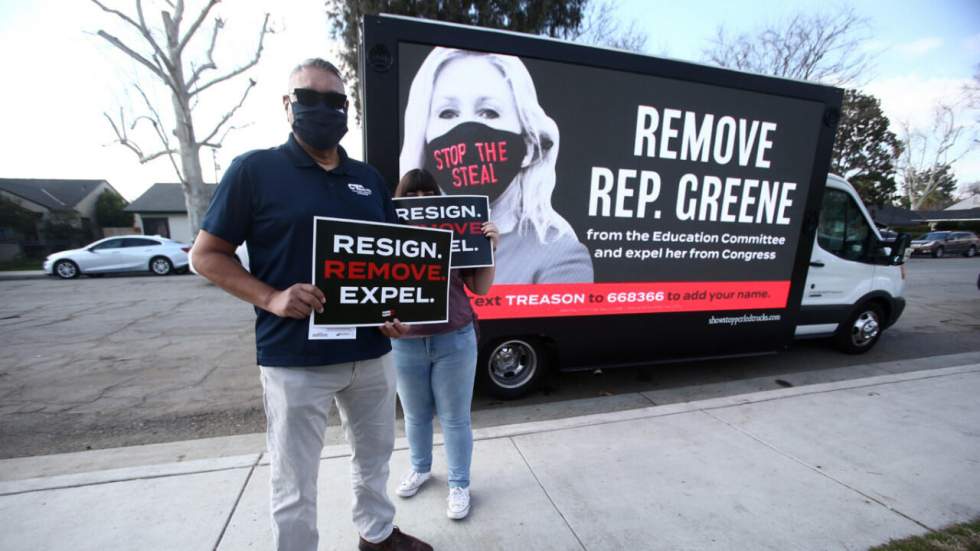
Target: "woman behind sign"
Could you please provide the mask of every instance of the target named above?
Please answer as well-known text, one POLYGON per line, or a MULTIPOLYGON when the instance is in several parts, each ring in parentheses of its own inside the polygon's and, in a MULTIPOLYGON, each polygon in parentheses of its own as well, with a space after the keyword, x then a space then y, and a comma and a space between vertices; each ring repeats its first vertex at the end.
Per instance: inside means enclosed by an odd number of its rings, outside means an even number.
MULTIPOLYGON (((431 476, 433 425, 433 412, 439 417, 444 436, 448 467, 449 490, 447 516, 452 519, 464 519, 470 510, 469 479, 472 450, 472 437, 470 413, 477 358, 476 319, 465 289, 480 295, 486 294, 494 280, 494 266, 450 271, 450 289, 448 323, 412 326, 407 336, 392 341, 397 373, 397 391, 404 411, 406 434, 409 442, 412 468, 405 476, 396 491, 400 497, 412 497, 431 476)), ((429 172, 416 169, 408 172, 400 181, 395 191, 395 197, 429 196, 441 194, 439 187, 429 172)), ((481 229, 496 250, 499 234, 494 223, 486 222, 481 229)))
POLYGON ((593 270, 589 250, 579 242, 571 225, 552 208, 551 197, 556 181, 555 169, 559 146, 559 128, 539 105, 534 84, 523 62, 518 57, 436 47, 426 58, 412 81, 404 117, 405 136, 400 156, 400 169, 403 174, 412 169, 425 168, 432 173, 443 192, 449 194, 484 194, 490 198, 493 220, 502 232, 496 278, 498 284, 594 282, 593 270))

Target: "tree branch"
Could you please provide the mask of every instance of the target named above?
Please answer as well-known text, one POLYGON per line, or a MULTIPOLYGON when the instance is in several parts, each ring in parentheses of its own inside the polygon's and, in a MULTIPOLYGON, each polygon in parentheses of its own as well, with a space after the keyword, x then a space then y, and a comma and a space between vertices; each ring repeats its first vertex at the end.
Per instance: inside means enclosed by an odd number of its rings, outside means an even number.
POLYGON ((250 122, 242 125, 234 125, 230 126, 223 132, 221 136, 217 141, 213 142, 204 142, 200 144, 203 147, 208 147, 213 149, 217 149, 222 147, 225 139, 232 131, 250 127, 254 125, 250 122))
POLYGON ((142 88, 138 83, 134 83, 134 86, 140 95, 151 114, 152 118, 144 116, 135 120, 132 127, 135 128, 135 124, 142 118, 147 118, 151 122, 158 137, 164 145, 165 151, 173 168, 181 181, 183 181, 183 176, 174 157, 174 153, 179 153, 179 150, 172 147, 165 131, 163 123, 158 111, 155 108, 142 88))
POLYGON ((130 140, 126 132, 123 110, 120 108, 120 122, 119 126, 107 113, 102 113, 110 125, 117 138, 116 142, 131 150, 137 156, 140 163, 144 164, 149 162, 164 155, 172 155, 177 152, 172 149, 165 149, 146 156, 139 145, 130 140))
POLYGON ((268 27, 270 14, 266 13, 263 23, 256 52, 252 60, 248 63, 231 72, 216 78, 204 84, 189 92, 189 96, 193 96, 201 92, 214 85, 234 77, 246 71, 257 64, 261 56, 263 49, 265 35, 272 32, 268 27))
MULTIPOLYGON (((182 52, 184 48, 206 18, 210 10, 221 0, 210 0, 206 6, 202 10, 185 35, 180 40, 177 49, 178 52, 182 52)), ((179 5, 181 9, 178 11, 182 12, 183 4, 181 1, 179 5)), ((212 44, 211 49, 213 50, 214 39, 212 37, 212 44)), ((176 19, 178 25, 180 16, 178 15, 176 19)), ((217 31, 215 31, 216 36, 217 31)))
POLYGON ((139 30, 139 24, 134 20, 122 12, 114 9, 109 8, 102 3, 98 0, 90 0, 95 4, 104 11, 117 16, 135 28, 139 30))
POLYGON ((139 20, 138 30, 153 49, 155 54, 167 69, 171 82, 177 81, 173 76, 175 72, 175 68, 171 61, 164 53, 153 37, 145 20, 143 13, 141 0, 136 0, 136 7, 139 20))
POLYGON ((206 54, 208 62, 193 70, 192 76, 185 85, 189 90, 199 78, 204 71, 210 69, 216 69, 216 65, 213 58, 213 53, 216 46, 216 41, 219 31, 224 26, 224 22, 221 18, 216 18, 213 32, 211 38, 209 47, 206 54))
POLYGON ((791 78, 824 82, 841 85, 857 80, 866 72, 872 57, 862 52, 861 45, 870 36, 868 19, 858 16, 852 8, 836 12, 819 13, 810 15, 800 12, 779 23, 765 25, 749 34, 726 35, 723 28, 719 26, 709 48, 703 52, 707 60, 719 66, 791 78))
POLYGON ((232 118, 235 113, 244 103, 252 88, 257 84, 255 80, 249 78, 249 83, 244 92, 239 102, 227 113, 226 113, 214 128, 200 143, 209 147, 215 147, 220 147, 220 140, 215 146, 211 141, 225 124, 232 118))
MULTIPOLYGON (((153 38, 143 16, 142 11, 141 1, 137 0, 136 5, 139 20, 138 22, 121 11, 107 7, 99 0, 90 0, 96 5, 104 11, 118 17, 136 29, 150 45, 154 51, 154 55, 159 57, 162 61, 168 72, 172 72, 173 68, 159 46, 153 38)), ((145 60, 143 56, 136 56, 134 52, 123 44, 119 39, 100 30, 98 34, 119 48, 145 65, 150 66, 145 60)), ((161 78, 170 83, 171 79, 166 78, 161 71, 153 71, 161 78)))
POLYGON ((169 84, 170 82, 168 76, 164 74, 161 67, 155 65, 140 54, 129 47, 116 37, 102 30, 100 30, 96 33, 114 46, 125 53, 138 62, 150 69, 157 76, 169 84))
POLYGON ((172 1, 168 0, 166 1, 174 12, 173 21, 175 26, 179 27, 183 17, 184 9, 185 5, 183 0, 177 0, 176 6, 172 1))

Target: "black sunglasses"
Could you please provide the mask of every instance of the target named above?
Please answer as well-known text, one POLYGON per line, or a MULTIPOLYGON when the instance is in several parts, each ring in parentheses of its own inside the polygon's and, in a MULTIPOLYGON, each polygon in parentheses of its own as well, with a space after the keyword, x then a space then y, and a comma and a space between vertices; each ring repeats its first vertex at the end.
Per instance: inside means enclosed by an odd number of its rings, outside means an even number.
POLYGON ((299 104, 309 107, 317 106, 321 102, 334 109, 341 110, 345 110, 347 103, 347 95, 336 92, 320 92, 310 89, 298 88, 293 90, 293 94, 299 104))

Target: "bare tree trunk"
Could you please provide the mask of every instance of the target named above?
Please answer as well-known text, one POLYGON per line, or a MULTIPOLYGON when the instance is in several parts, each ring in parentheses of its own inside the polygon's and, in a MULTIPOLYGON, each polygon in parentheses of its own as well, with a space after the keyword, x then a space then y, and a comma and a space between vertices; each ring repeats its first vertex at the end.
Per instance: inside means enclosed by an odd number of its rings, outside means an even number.
POLYGON ((210 201, 203 179, 201 163, 199 155, 199 146, 181 147, 181 161, 184 179, 181 183, 183 187, 191 235, 196 236, 199 230, 210 201))
MULTIPOLYGON (((200 145, 195 135, 189 89, 183 85, 171 89, 173 106, 176 117, 175 133, 178 138, 181 164, 180 177, 185 199, 191 236, 196 237, 208 205, 208 199, 203 178, 203 172, 200 159, 200 145)), ((165 11, 163 17, 166 32, 168 56, 173 66, 173 81, 181 83, 185 82, 183 63, 178 26, 165 11)))

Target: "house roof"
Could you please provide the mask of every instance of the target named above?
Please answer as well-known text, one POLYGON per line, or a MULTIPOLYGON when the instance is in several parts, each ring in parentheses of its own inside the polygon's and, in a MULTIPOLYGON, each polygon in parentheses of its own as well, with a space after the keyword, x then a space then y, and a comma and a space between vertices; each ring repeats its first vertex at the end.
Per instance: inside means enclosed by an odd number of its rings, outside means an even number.
MULTIPOLYGON (((181 184, 175 183, 156 183, 124 209, 128 211, 138 213, 187 213, 185 200, 181 184)), ((217 186, 213 184, 205 184, 209 199, 217 186)))
POLYGON ((916 215, 924 221, 928 222, 947 221, 980 221, 980 208, 974 208, 970 209, 949 210, 933 211, 916 211, 916 215))
POLYGON ((880 226, 888 226, 892 227, 903 226, 909 226, 923 223, 923 221, 916 212, 904 208, 887 205, 871 206, 868 207, 873 220, 880 226))
POLYGON ((7 192, 52 210, 72 210, 86 197, 102 183, 109 183, 105 180, 53 179, 28 179, 0 178, 0 189, 7 192))
POLYGON ((946 208, 945 210, 964 210, 969 209, 980 208, 980 194, 975 194, 960 201, 946 208))

